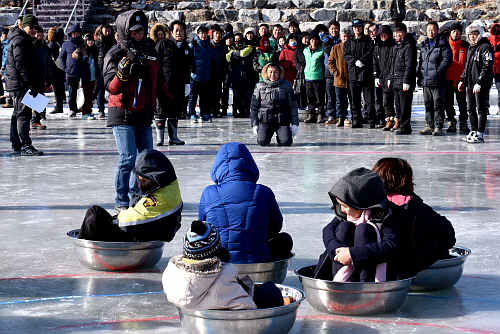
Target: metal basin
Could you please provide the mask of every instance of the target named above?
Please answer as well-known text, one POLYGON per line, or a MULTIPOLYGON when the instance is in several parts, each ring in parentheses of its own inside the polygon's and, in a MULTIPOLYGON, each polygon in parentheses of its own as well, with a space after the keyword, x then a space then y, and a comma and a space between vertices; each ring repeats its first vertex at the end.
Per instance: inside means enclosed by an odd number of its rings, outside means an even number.
POLYGON ((458 282, 462 275, 466 259, 471 254, 471 250, 467 248, 458 246, 455 246, 449 250, 451 258, 439 260, 429 267, 418 273, 413 279, 410 287, 410 291, 417 292, 437 290, 449 288, 458 282))
POLYGON ((241 264, 233 263, 238 269, 238 275, 243 278, 246 275, 250 276, 254 282, 264 282, 271 281, 275 283, 281 284, 285 280, 290 263, 295 254, 292 252, 290 257, 287 259, 273 262, 261 263, 241 264))
POLYGON ((261 334, 267 333, 278 334, 285 334, 289 332, 294 324, 298 308, 300 304, 305 298, 305 293, 299 289, 283 285, 276 284, 281 291, 283 296, 292 296, 297 300, 294 303, 279 307, 265 309, 251 310, 220 310, 190 311, 182 308, 178 308, 181 323, 185 331, 189 334, 261 334))
POLYGON ((309 303, 316 309, 323 312, 328 313, 347 315, 359 315, 378 314, 391 312, 402 306, 406 299, 411 278, 397 281, 379 282, 336 282, 311 278, 314 271, 315 265, 298 268, 295 271, 301 282, 309 303))
POLYGON ((68 231, 67 235, 72 238, 74 246, 74 251, 79 262, 90 269, 108 271, 124 271, 144 269, 152 267, 158 263, 162 256, 164 241, 136 242, 107 242, 78 239, 79 230, 68 231))
POLYGON ((308 112, 307 110, 300 110, 299 108, 298 113, 299 121, 302 122, 307 118, 308 112))

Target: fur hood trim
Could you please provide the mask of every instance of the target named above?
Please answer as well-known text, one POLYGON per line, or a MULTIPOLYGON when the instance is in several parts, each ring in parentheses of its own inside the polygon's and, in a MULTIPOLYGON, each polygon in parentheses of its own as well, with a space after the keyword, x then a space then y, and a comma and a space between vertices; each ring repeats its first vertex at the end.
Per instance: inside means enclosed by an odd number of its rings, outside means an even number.
POLYGON ((215 257, 194 262, 195 263, 187 263, 183 261, 185 255, 179 255, 171 258, 170 262, 174 265, 181 270, 198 275, 208 275, 215 274, 220 272, 222 267, 222 263, 219 258, 215 257))
MULTIPOLYGON (((267 73, 267 69, 269 65, 274 64, 272 63, 267 63, 262 69, 261 75, 262 75, 263 80, 269 80, 268 77, 267 73)), ((279 70, 280 74, 279 79, 283 79, 284 77, 284 69, 280 66, 278 65, 279 70)), ((276 65, 277 65, 277 63, 273 63, 276 65)))

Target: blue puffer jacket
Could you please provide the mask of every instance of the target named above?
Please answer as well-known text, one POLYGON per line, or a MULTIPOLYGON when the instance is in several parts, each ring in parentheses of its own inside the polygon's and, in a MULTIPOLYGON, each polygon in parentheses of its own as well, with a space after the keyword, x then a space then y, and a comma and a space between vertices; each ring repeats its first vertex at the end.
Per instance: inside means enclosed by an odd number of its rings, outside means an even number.
POLYGON ((419 82, 422 86, 440 86, 446 84, 447 72, 448 68, 452 65, 452 53, 446 37, 439 35, 434 39, 434 43, 431 48, 427 37, 421 44, 421 49, 419 65, 417 75, 419 82))
POLYGON ((220 234, 222 244, 231 254, 231 263, 249 263, 268 262, 272 261, 271 255, 266 243, 271 238, 277 235, 281 229, 283 219, 274 195, 271 189, 263 185, 256 184, 259 177, 259 170, 254 160, 245 145, 233 142, 222 146, 215 159, 211 172, 211 177, 215 184, 205 188, 200 199, 199 212, 199 220, 204 220, 216 226, 220 234))
POLYGON ((191 77, 196 81, 203 82, 208 82, 210 79, 212 67, 216 66, 215 65, 215 61, 216 53, 214 48, 209 39, 203 42, 196 34, 193 41, 190 45, 193 57, 193 64, 191 77))

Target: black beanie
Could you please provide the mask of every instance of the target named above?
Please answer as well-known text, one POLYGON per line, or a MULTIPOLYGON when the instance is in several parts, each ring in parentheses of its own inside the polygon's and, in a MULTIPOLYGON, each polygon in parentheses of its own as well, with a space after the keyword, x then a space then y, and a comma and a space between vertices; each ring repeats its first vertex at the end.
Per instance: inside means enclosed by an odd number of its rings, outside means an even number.
POLYGON ((394 28, 395 32, 396 30, 400 31, 407 32, 407 26, 403 23, 397 23, 394 28))
POLYGON ((221 246, 219 234, 216 228, 212 224, 202 221, 193 221, 184 238, 184 255, 188 258, 200 260, 211 258, 217 256, 217 253, 221 250, 221 246))
POLYGON ((458 29, 461 33, 463 32, 463 28, 461 24, 458 22, 454 22, 450 27, 450 32, 456 29, 458 29))
POLYGON ((312 30, 309 37, 310 37, 310 40, 314 38, 318 39, 321 43, 321 40, 319 36, 319 32, 316 30, 312 30))

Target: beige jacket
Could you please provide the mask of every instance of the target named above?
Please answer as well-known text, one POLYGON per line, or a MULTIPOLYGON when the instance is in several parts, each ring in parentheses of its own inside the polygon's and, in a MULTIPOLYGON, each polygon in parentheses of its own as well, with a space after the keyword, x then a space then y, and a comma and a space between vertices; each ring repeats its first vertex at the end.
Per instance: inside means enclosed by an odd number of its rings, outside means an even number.
POLYGON ((237 281, 237 277, 238 271, 237 267, 231 264, 222 262, 217 258, 212 258, 192 263, 186 263, 183 259, 183 255, 172 257, 164 273, 162 279, 163 287, 169 301, 175 305, 190 310, 199 311, 213 309, 228 309, 233 310, 258 309, 253 300, 237 281))

